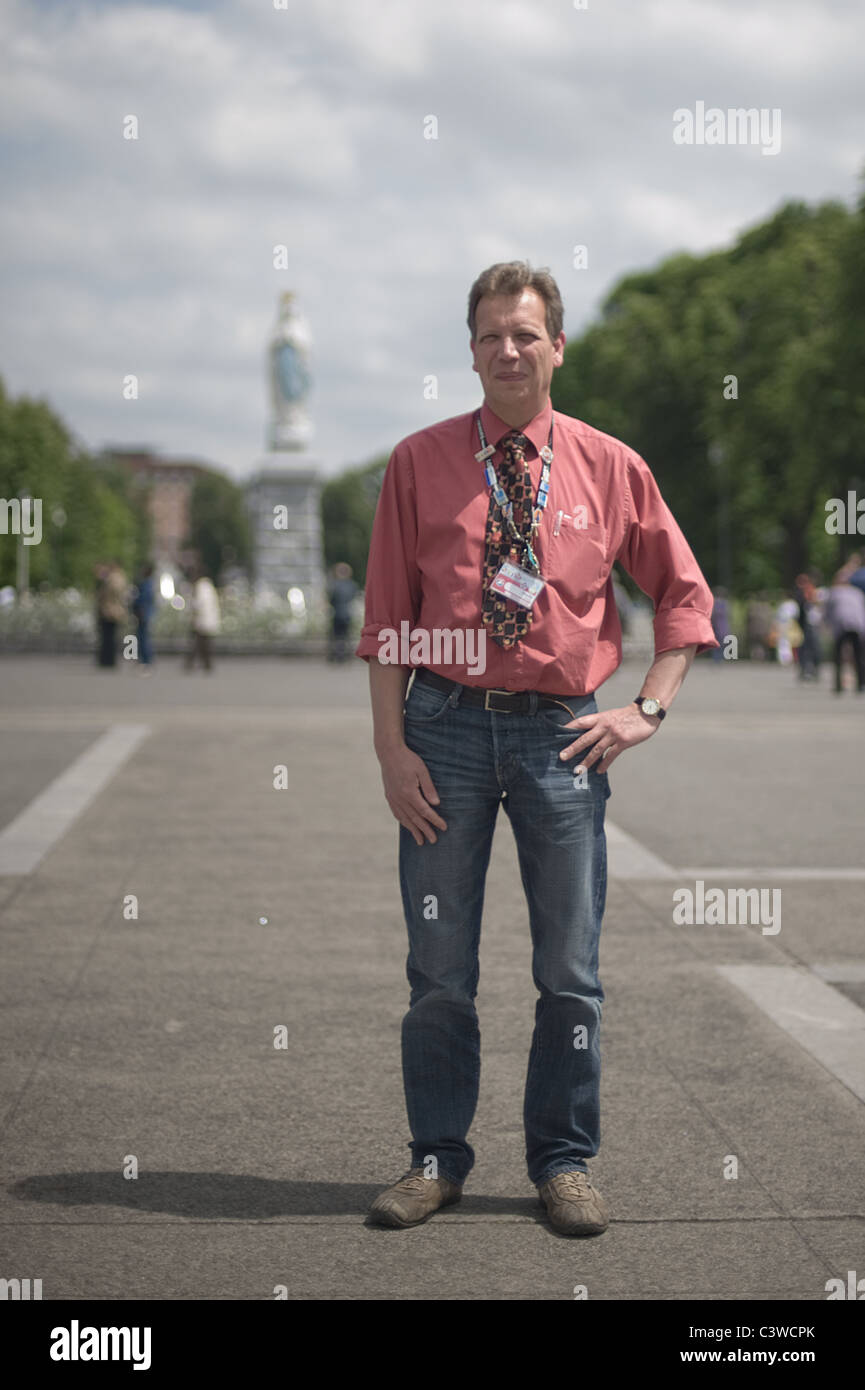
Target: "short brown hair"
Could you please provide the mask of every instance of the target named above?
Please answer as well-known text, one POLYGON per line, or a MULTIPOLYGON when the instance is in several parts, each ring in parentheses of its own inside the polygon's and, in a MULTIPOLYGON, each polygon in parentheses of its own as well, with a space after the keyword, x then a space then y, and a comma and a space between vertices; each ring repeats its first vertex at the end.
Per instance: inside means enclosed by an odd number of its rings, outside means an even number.
POLYGON ((537 292, 545 304, 545 317, 547 330, 551 340, 555 340, 563 329, 563 305, 558 287, 548 268, 532 269, 528 262, 514 261, 494 264, 481 273, 474 282, 469 293, 467 321, 473 341, 476 333, 476 313, 479 300, 486 295, 518 295, 528 288, 537 292))

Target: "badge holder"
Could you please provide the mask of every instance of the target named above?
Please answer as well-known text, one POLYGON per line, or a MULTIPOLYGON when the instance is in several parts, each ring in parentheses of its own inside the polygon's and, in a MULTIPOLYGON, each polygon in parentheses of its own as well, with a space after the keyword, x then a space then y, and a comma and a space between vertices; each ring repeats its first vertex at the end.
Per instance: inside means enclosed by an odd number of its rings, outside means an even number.
POLYGON ((510 561, 504 561, 489 587, 490 591, 515 602, 523 608, 530 610, 545 586, 546 581, 541 577, 510 561))

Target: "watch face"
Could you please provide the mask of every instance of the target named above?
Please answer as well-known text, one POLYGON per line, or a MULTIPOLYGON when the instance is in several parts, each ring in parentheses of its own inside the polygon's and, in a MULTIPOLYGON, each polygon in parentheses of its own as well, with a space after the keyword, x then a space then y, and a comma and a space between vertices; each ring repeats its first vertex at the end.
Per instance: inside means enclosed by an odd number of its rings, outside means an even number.
POLYGON ((657 715, 660 705, 658 700, 651 698, 643 698, 641 709, 644 714, 651 716, 657 715))

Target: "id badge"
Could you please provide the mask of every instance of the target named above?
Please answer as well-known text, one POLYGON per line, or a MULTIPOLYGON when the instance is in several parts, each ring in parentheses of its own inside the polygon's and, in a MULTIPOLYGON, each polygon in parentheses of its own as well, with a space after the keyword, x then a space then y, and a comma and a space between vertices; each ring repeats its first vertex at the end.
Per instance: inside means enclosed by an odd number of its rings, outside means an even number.
POLYGON ((545 586, 544 579, 509 561, 504 561, 490 586, 490 591, 515 602, 526 609, 530 609, 545 586))

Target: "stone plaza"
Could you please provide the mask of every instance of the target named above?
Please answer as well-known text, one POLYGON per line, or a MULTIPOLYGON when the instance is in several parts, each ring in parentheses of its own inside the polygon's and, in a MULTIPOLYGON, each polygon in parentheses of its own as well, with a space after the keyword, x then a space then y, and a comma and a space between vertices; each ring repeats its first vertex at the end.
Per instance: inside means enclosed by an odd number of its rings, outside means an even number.
MULTIPOLYGON (((130 664, 102 672, 82 657, 32 657, 0 662, 0 855, 4 1278, 40 1279, 43 1299, 540 1300, 823 1300, 865 1268, 865 942, 862 935, 864 705, 774 667, 697 661, 659 735, 614 762, 608 807, 609 891, 600 949, 604 1004, 601 1150, 591 1169, 612 1210, 610 1230, 592 1242, 568 1240, 552 1233, 526 1177, 520 1109, 534 1005, 526 911, 512 836, 500 818, 487 884, 478 1004, 482 1031, 481 1100, 471 1138, 478 1158, 461 1203, 410 1232, 366 1226, 368 1202, 409 1165, 400 1068, 400 1023, 407 1004, 405 933, 396 874, 397 826, 386 805, 372 745, 366 669, 360 661, 217 659, 214 674, 183 675, 178 660, 162 659, 148 682, 130 664), (748 924, 675 923, 673 893, 701 882, 709 889, 778 889, 783 896, 782 930, 771 936, 748 924), (288 767, 285 789, 274 787, 275 766, 288 767)), ((626 663, 599 695, 602 708, 631 698, 645 667, 626 663)))

